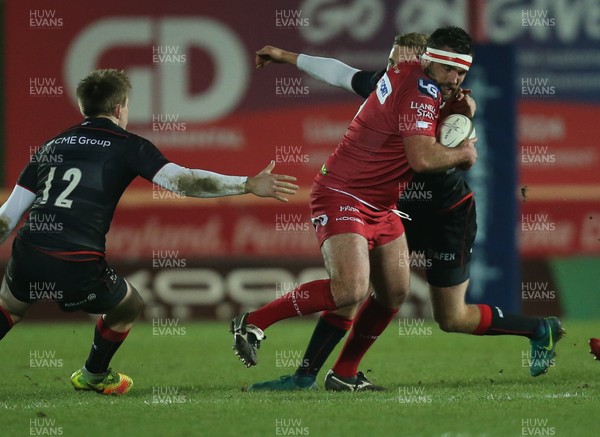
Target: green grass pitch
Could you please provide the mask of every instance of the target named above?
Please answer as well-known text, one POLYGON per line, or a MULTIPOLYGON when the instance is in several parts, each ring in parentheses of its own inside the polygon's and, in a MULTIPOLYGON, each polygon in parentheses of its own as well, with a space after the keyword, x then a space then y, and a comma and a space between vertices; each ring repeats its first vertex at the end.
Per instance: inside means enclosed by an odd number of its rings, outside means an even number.
MULTIPOLYGON (((177 329, 157 331, 151 324, 138 323, 112 362, 113 367, 130 375, 136 381, 132 391, 123 397, 109 397, 87 392, 75 392, 68 383, 71 372, 82 365, 90 347, 93 323, 35 324, 26 321, 14 329, 0 344, 1 369, 0 396, 0 436, 36 435, 91 436, 262 436, 300 435, 321 436, 517 436, 528 435, 583 436, 596 435, 600 408, 600 362, 594 361, 588 353, 587 338, 600 336, 600 322, 566 322, 567 335, 559 344, 557 361, 547 374, 536 378, 530 377, 527 369, 528 341, 520 337, 478 337, 443 333, 433 325, 427 325, 412 335, 400 335, 397 322, 388 328, 363 361, 361 368, 371 380, 390 389, 381 393, 331 393, 322 389, 310 392, 256 393, 240 391, 243 385, 293 372, 315 322, 284 322, 270 328, 259 352, 260 365, 246 370, 232 352, 227 323, 204 323, 180 322, 177 329)), ((321 388, 325 371, 333 364, 333 356, 318 379, 321 388)))

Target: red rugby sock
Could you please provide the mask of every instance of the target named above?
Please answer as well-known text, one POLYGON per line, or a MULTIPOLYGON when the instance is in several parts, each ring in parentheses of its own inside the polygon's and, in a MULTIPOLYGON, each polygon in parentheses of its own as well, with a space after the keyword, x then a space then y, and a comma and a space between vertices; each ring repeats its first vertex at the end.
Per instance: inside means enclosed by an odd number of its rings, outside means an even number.
POLYGON ((246 319, 247 323, 254 325, 263 330, 267 328, 271 325, 281 320, 293 317, 298 317, 324 310, 332 310, 337 309, 330 288, 330 280, 317 280, 300 285, 290 292, 265 305, 257 310, 250 313, 246 319))
POLYGON ((358 365, 367 351, 389 324, 399 310, 384 306, 377 302, 372 294, 362 305, 356 317, 350 334, 333 368, 334 372, 343 377, 352 377, 356 375, 358 371, 358 365))

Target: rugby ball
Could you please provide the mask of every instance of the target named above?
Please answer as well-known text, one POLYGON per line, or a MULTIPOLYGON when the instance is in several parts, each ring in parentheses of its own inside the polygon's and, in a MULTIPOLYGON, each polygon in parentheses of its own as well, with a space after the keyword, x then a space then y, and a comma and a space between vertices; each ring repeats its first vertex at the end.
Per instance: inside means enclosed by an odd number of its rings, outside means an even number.
POLYGON ((456 147, 464 140, 468 138, 475 138, 476 134, 472 120, 465 116, 460 114, 451 114, 440 123, 438 127, 438 137, 441 144, 447 147, 456 147))

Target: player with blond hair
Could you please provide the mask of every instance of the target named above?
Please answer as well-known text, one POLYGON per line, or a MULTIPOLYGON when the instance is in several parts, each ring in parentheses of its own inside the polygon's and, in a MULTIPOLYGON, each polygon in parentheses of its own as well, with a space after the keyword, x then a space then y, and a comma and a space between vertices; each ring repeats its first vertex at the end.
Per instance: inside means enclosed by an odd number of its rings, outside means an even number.
POLYGON ((296 193, 295 177, 271 174, 274 161, 254 177, 227 176, 205 170, 185 168, 169 161, 151 142, 126 130, 128 122, 130 82, 125 72, 109 69, 94 71, 80 81, 76 92, 80 109, 85 118, 82 122, 65 130, 44 143, 23 170, 9 198, 0 208, 0 242, 4 242, 26 211, 30 214, 13 242, 12 252, 0 289, 0 340, 25 316, 27 310, 41 298, 55 300, 64 312, 82 311, 101 315, 96 325, 92 347, 84 366, 72 374, 71 381, 75 389, 95 391, 105 394, 125 394, 134 384, 130 377, 109 368, 110 361, 127 336, 135 319, 143 308, 142 298, 133 286, 109 267, 105 259, 105 239, 120 197, 129 185, 138 175, 168 190, 192 197, 217 197, 249 193, 286 202, 286 195, 296 193), (38 288, 50 283, 52 294, 38 288))

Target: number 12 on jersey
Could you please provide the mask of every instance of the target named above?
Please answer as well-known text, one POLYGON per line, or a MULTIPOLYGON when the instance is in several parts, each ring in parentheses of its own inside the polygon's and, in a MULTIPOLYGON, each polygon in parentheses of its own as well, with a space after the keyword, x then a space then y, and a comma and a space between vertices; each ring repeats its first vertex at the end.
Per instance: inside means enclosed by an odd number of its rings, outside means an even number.
MULTIPOLYGON (((65 181, 69 181, 68 185, 57 197, 54 203, 55 206, 66 208, 71 208, 72 205, 72 201, 66 197, 71 194, 81 180, 82 174, 81 170, 77 168, 71 168, 66 170, 62 178, 65 181)), ((42 195, 41 204, 46 204, 49 198, 49 194, 55 175, 57 167, 50 167, 48 175, 42 195)))

